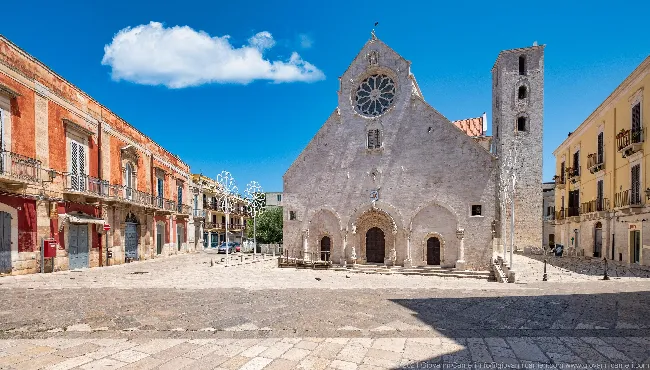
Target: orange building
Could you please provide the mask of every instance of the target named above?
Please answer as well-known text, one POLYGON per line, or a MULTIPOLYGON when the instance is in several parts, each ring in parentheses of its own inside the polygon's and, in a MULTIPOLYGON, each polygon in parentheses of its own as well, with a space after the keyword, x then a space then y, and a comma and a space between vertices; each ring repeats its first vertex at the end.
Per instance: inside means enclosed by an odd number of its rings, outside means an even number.
POLYGON ((0 166, 0 274, 16 274, 38 272, 41 267, 41 245, 43 239, 54 239, 58 244, 55 258, 45 260, 44 268, 56 270, 99 266, 195 250, 196 240, 188 243, 187 228, 195 215, 191 206, 189 166, 128 123, 5 38, 0 35, 0 147, 2 151, 0 166), (104 224, 112 225, 110 231, 104 232, 104 224))

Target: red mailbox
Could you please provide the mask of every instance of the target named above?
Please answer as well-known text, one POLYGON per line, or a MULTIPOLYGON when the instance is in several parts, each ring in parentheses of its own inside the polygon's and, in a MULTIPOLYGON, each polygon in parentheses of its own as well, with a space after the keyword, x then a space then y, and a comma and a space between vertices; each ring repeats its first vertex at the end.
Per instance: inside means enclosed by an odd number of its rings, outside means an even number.
POLYGON ((44 257, 47 258, 52 258, 56 257, 57 244, 55 240, 53 239, 45 239, 43 242, 44 253, 44 257))

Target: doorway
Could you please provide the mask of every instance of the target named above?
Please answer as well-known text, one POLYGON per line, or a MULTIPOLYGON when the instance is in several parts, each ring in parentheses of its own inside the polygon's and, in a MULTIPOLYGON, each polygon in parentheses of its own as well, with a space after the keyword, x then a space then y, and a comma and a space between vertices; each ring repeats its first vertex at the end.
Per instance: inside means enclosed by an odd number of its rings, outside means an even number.
POLYGON ((630 232, 630 263, 640 263, 641 234, 640 230, 635 230, 630 232))
POLYGON ((177 250, 180 251, 181 251, 182 243, 184 236, 184 232, 183 226, 179 225, 177 225, 177 250))
POLYGON ((325 236, 321 239, 320 248, 320 260, 323 261, 329 261, 330 259, 331 247, 331 241, 330 237, 326 236, 325 236))
POLYGON ((12 218, 10 214, 6 212, 0 212, 0 273, 12 273, 11 248, 11 220, 12 218))
POLYGON ((440 265, 441 261, 440 254, 440 240, 436 237, 430 237, 427 241, 427 265, 440 265))
POLYGON ((69 270, 89 267, 88 254, 89 251, 88 246, 88 224, 69 224, 69 236, 68 240, 69 244, 69 270))
POLYGON ((602 224, 598 221, 595 226, 594 245, 593 257, 601 257, 602 255, 602 224))
POLYGON ((370 263, 384 263, 385 257, 385 241, 384 232, 379 228, 373 226, 366 234, 366 261, 370 263))
POLYGON ((138 247, 137 224, 128 222, 125 225, 125 258, 127 262, 131 261, 138 260, 138 247))
POLYGON ((157 253, 158 255, 162 254, 162 250, 164 242, 164 224, 163 224, 158 223, 156 227, 156 247, 157 253))

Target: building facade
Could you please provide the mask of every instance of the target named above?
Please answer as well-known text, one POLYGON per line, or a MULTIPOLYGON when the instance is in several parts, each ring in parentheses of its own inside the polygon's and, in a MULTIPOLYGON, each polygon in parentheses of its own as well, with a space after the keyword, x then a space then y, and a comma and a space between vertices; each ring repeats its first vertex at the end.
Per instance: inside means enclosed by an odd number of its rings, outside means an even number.
POLYGON ((2 155, 0 165, 0 216, 3 239, 0 245, 0 274, 21 274, 41 271, 41 242, 46 239, 57 242, 56 256, 45 260, 44 269, 52 271, 115 264, 190 251, 187 228, 193 215, 189 193, 189 166, 176 156, 170 153, 106 108, 5 38, 0 37, 0 126, 2 155), (104 225, 110 225, 110 230, 104 232, 104 225))
POLYGON ((266 192, 265 195, 265 206, 270 207, 282 207, 282 199, 283 193, 281 192, 266 192))
POLYGON ((238 195, 228 195, 228 201, 231 212, 226 213, 224 192, 220 184, 214 180, 199 174, 193 174, 192 178, 194 182, 200 185, 201 189, 201 202, 205 217, 202 232, 203 248, 215 248, 220 244, 226 241, 226 227, 228 234, 228 241, 241 243, 245 240, 246 222, 249 217, 247 212, 245 199, 238 195))
MULTIPOLYGON (((451 122, 425 101, 410 68, 410 63, 373 35, 339 80, 338 106, 284 175, 283 209, 284 213, 283 236, 285 251, 296 258, 315 255, 339 263, 378 263, 407 266, 438 265, 463 269, 486 269, 498 244, 497 239, 500 170, 498 157, 490 152, 491 142, 484 134, 485 117, 451 122)), ((541 118, 537 103, 506 111, 506 97, 514 96, 519 83, 531 87, 541 100, 543 84, 518 77, 518 56, 527 57, 531 80, 543 73, 543 47, 536 47, 501 52, 492 73, 501 76, 502 84, 493 86, 497 101, 503 102, 498 125, 501 129, 501 148, 510 145, 508 139, 516 134, 517 111, 534 119, 535 129, 529 123, 526 141, 541 140, 541 118)), ((518 211, 528 231, 538 233, 535 237, 520 236, 519 243, 542 242, 541 168, 541 144, 532 145, 531 159, 533 168, 520 174, 521 197, 529 197, 523 191, 539 190, 539 203, 535 194, 529 203, 517 200, 518 211), (531 184, 538 180, 537 188, 531 184)))
POLYGON ((648 121, 645 112, 650 111, 650 98, 646 97, 650 88, 650 57, 648 57, 621 83, 589 117, 572 132, 554 152, 556 160, 555 225, 556 242, 566 245, 570 253, 650 266, 650 226, 648 222, 650 208, 646 200, 650 197, 650 163, 644 158, 650 147, 646 141, 648 121))

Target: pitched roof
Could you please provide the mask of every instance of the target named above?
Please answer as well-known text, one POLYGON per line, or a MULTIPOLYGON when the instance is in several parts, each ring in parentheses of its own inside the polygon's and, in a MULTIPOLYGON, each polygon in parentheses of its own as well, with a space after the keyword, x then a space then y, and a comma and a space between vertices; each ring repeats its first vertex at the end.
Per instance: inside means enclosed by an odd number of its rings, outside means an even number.
POLYGON ((452 123, 468 135, 473 137, 478 136, 484 136, 483 127, 483 117, 477 117, 475 118, 470 118, 461 120, 453 121, 452 123))

